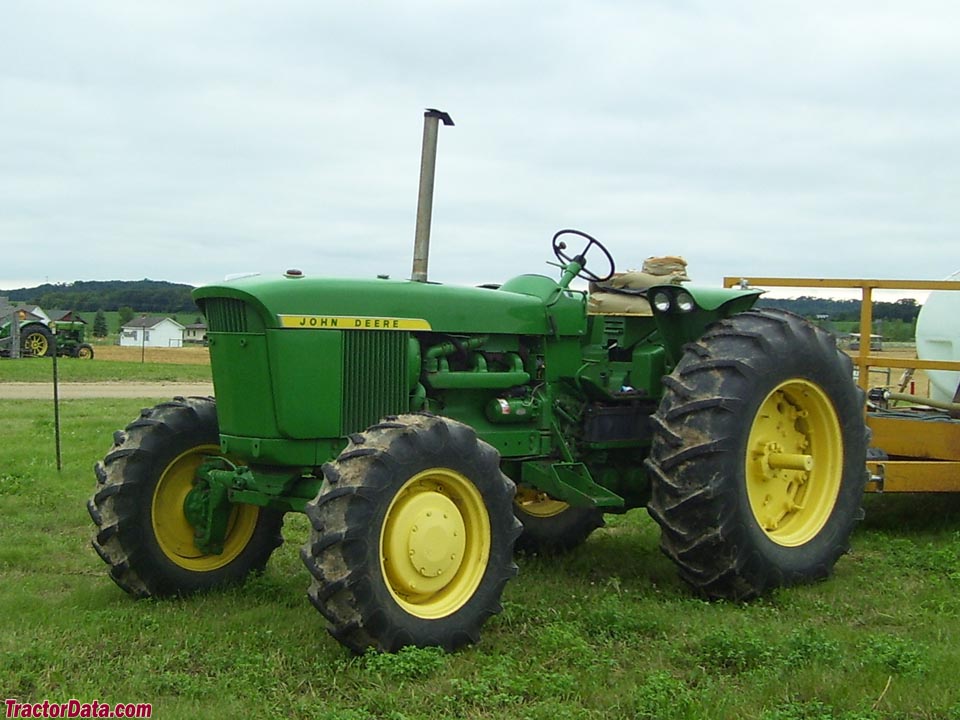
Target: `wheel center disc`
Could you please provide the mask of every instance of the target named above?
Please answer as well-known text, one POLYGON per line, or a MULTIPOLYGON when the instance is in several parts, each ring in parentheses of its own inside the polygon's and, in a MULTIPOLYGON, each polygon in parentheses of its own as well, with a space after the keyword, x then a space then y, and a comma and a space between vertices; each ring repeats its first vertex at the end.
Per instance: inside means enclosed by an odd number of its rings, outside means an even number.
POLYGON ((454 504, 444 496, 432 494, 424 498, 423 507, 417 514, 414 531, 410 533, 408 545, 411 562, 423 577, 436 577, 448 571, 455 571, 463 557, 465 545, 465 529, 463 521, 454 504))
POLYGON ((240 555, 254 534, 259 516, 259 507, 251 505, 238 505, 233 508, 227 527, 227 532, 222 553, 209 555, 198 549, 195 543, 195 530, 189 519, 185 504, 193 489, 196 470, 206 457, 219 452, 219 445, 201 445, 184 452, 169 463, 157 483, 151 507, 151 518, 154 536, 161 550, 171 562, 185 569, 198 572, 205 572, 215 570, 228 564, 240 555))
POLYGON ((771 540, 783 546, 798 546, 812 539, 827 522, 838 495, 842 473, 842 437, 835 409, 823 390, 809 380, 797 378, 782 383, 767 395, 757 412, 748 438, 745 471, 749 503, 756 521, 771 540))
POLYGON ((389 575, 393 585, 399 591, 419 595, 436 592, 448 584, 456 575, 464 558, 466 543, 466 527, 461 513, 451 499, 439 492, 423 492, 406 499, 389 520, 391 528, 385 548, 389 566, 389 575))
POLYGON ((421 619, 434 619, 448 616, 461 608, 471 599, 483 580, 490 557, 491 539, 490 518, 482 495, 470 479, 449 467, 435 467, 416 474, 399 488, 385 513, 380 533, 380 564, 388 592, 404 610, 421 619))

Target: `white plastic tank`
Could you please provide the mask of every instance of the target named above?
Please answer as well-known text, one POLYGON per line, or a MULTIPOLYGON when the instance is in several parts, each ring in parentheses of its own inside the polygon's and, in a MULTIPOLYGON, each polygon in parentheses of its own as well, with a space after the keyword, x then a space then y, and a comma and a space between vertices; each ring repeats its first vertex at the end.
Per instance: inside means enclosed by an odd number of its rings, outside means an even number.
MULTIPOLYGON (((922 307, 917 320, 916 331, 916 345, 918 357, 923 360, 931 360, 960 361, 960 291, 941 290, 931 292, 927 300, 922 307)), ((936 400, 948 402, 953 401, 960 379, 960 371, 927 370, 931 385, 931 397, 936 400)), ((950 280, 960 280, 960 270, 945 279, 950 280)))

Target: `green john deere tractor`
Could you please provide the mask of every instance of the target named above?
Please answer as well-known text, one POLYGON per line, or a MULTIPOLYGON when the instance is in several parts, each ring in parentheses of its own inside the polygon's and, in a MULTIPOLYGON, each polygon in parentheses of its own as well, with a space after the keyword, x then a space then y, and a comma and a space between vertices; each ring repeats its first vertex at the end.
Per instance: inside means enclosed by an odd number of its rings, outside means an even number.
POLYGON ((836 348, 833 337, 790 313, 752 309, 758 292, 663 285, 648 289, 649 313, 588 313, 588 293, 570 288, 577 276, 598 283, 614 274, 613 260, 604 246, 584 233, 564 229, 552 238, 561 276, 518 275, 498 287, 465 288, 417 281, 317 279, 298 271, 239 279, 196 289, 194 296, 207 318, 216 398, 179 397, 150 409, 114 436, 114 446, 96 468, 98 486, 87 507, 97 527, 94 545, 118 585, 136 597, 186 594, 236 582, 263 567, 278 544, 284 512, 306 512, 313 530, 300 555, 313 578, 307 594, 337 640, 356 651, 433 645, 451 649, 477 641, 483 621, 499 611, 503 587, 516 572, 514 542, 529 551, 555 552, 574 548, 602 523, 603 515, 645 506, 662 528, 661 546, 690 585, 705 597, 744 600, 781 586, 825 578, 847 548, 864 490, 866 441, 861 394, 852 381, 850 360, 836 348))
MULTIPOLYGON (((74 357, 84 359, 92 359, 94 355, 93 347, 84 341, 85 333, 85 323, 78 321, 60 321, 49 325, 41 320, 29 320, 20 324, 19 332, 20 342, 20 352, 21 356, 47 357, 52 356, 55 348, 58 356, 74 357)), ((9 319, 0 326, 0 353, 9 354, 12 341, 11 323, 9 319)))
MULTIPOLYGON (((53 333, 45 323, 39 320, 19 321, 19 341, 20 355, 24 357, 44 357, 53 355, 54 342, 53 333)), ((7 355, 11 354, 13 339, 12 317, 8 317, 0 326, 0 353, 7 355)))
POLYGON ((61 356, 85 359, 94 359, 94 347, 85 341, 86 324, 81 321, 59 321, 55 322, 57 354, 61 356))

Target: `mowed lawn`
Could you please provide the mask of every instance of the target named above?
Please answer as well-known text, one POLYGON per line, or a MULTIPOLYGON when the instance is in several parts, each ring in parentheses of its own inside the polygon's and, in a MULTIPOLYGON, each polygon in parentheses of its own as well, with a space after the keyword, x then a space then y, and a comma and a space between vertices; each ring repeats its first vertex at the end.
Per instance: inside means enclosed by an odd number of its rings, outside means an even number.
POLYGON ((407 650, 393 656, 352 656, 325 633, 323 620, 306 599, 307 576, 297 553, 308 532, 302 516, 288 516, 285 545, 273 556, 265 574, 229 591, 174 601, 134 601, 114 585, 89 543, 93 528, 84 506, 94 487, 93 464, 109 449, 112 432, 132 420, 149 400, 89 400, 63 402, 63 472, 55 469, 51 404, 41 401, 3 401, 0 482, 0 693, 22 701, 149 702, 156 718, 316 718, 347 719, 524 718, 761 718, 772 720, 843 718, 959 718, 960 708, 960 497, 868 497, 866 519, 854 537, 854 552, 840 560, 834 578, 817 585, 784 590, 751 604, 707 603, 694 598, 657 547, 658 530, 643 510, 610 519, 583 547, 560 559, 520 557, 520 575, 506 587, 503 613, 486 624, 481 644, 449 656, 434 650, 407 650))
MULTIPOLYGON (((57 357, 56 365, 57 377, 60 382, 175 382, 211 382, 211 371, 208 354, 205 348, 188 348, 178 349, 156 348, 145 358, 146 362, 139 362, 139 349, 106 346, 102 349, 96 347, 94 360, 57 357)), ((42 358, 30 357, 18 360, 0 359, 0 383, 9 382, 52 383, 54 375, 54 359, 47 357, 42 358)))

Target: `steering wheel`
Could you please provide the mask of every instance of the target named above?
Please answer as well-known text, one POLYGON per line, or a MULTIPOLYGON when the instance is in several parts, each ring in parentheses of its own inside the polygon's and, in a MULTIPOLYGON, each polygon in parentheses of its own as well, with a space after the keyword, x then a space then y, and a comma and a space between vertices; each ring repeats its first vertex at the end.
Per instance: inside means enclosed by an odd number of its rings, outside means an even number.
POLYGON ((611 278, 615 271, 614 261, 609 251, 597 240, 591 236, 581 231, 572 229, 565 229, 557 232, 552 238, 552 248, 555 255, 560 261, 566 264, 576 261, 583 266, 576 276, 594 282, 602 282, 611 278), (592 246, 597 246, 605 257, 609 267, 609 272, 601 277, 595 273, 586 269, 586 255, 592 246), (567 248, 566 243, 558 239, 562 236, 567 234, 574 235, 585 239, 589 242, 580 253, 571 257, 564 252, 567 248))

